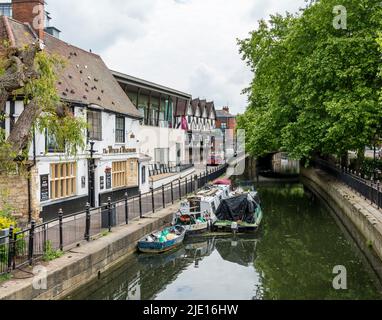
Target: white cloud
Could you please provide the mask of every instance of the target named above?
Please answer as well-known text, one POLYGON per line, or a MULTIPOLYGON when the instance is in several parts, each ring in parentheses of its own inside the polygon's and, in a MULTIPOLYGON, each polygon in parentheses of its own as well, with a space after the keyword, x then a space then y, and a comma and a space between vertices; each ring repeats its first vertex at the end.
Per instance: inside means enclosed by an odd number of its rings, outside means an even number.
POLYGON ((245 38, 250 31, 256 28, 258 19, 267 18, 272 13, 289 11, 294 12, 304 5, 305 0, 132 0, 106 0, 102 1, 86 0, 50 0, 47 7, 53 18, 52 24, 63 31, 62 39, 86 49, 92 49, 101 55, 110 67, 119 71, 175 88, 190 93, 194 96, 214 100, 217 107, 229 104, 233 112, 244 112, 247 98, 240 93, 250 82, 252 76, 239 54, 235 38, 245 38))

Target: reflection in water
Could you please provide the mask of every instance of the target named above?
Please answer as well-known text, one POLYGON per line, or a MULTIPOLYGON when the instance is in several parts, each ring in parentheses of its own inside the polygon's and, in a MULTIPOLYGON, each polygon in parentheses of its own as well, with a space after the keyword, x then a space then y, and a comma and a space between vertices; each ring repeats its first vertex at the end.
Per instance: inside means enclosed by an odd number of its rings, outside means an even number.
POLYGON ((299 174, 300 170, 300 163, 299 161, 290 159, 287 153, 278 153, 274 155, 273 154, 272 163, 272 168, 275 173, 288 175, 291 174, 299 174))
POLYGON ((261 187, 260 191, 265 213, 263 225, 258 234, 235 237, 228 236, 224 238, 214 237, 192 239, 176 251, 157 256, 137 255, 132 256, 119 268, 111 272, 102 279, 84 288, 69 299, 145 299, 169 300, 196 299, 204 300, 219 299, 223 300, 250 299, 381 299, 381 294, 377 278, 361 258, 360 252, 354 244, 338 226, 331 215, 314 196, 306 192, 301 185, 278 185, 273 187, 261 187), (348 291, 334 291, 332 284, 333 276, 332 271, 335 265, 345 265, 348 271, 348 291))

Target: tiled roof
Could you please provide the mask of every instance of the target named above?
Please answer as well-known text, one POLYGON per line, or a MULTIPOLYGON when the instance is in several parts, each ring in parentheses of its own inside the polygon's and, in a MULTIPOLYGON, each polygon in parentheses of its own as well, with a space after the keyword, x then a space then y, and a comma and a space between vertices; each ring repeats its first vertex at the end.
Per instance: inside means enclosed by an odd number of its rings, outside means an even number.
POLYGON ((224 110, 216 110, 217 119, 218 118, 235 118, 237 117, 224 110))
POLYGON ((201 111, 201 115, 202 117, 206 108, 207 101, 205 100, 200 100, 200 107, 201 111))
POLYGON ((215 117, 216 116, 216 112, 213 100, 212 102, 207 102, 207 105, 206 103, 208 117, 210 117, 212 112, 214 112, 215 113, 215 117))
POLYGON ((177 117, 181 116, 185 116, 187 113, 188 107, 189 105, 188 100, 179 99, 177 105, 175 107, 176 115, 177 117))
MULTIPOLYGON (((137 118, 141 118, 140 114, 136 108, 129 99, 105 64, 100 56, 71 45, 50 35, 45 32, 45 50, 50 53, 56 54, 62 56, 66 62, 66 66, 59 77, 59 81, 57 87, 60 97, 64 100, 89 105, 95 104, 107 110, 137 118)), ((36 38, 31 28, 27 24, 23 24, 10 18, 4 18, 7 19, 17 47, 23 46, 36 42, 36 38)), ((0 25, 0 36, 6 35, 4 20, 0 25)))
POLYGON ((196 114, 197 108, 198 108, 200 103, 200 99, 198 98, 193 100, 192 100, 191 104, 194 116, 196 114))

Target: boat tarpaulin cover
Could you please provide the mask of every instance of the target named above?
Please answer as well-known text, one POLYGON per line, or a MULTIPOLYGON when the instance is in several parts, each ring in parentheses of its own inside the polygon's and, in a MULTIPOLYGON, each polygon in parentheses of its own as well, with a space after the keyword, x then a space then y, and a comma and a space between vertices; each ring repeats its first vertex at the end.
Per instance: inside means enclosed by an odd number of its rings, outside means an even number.
POLYGON ((224 200, 223 199, 216 213, 218 220, 239 221, 247 222, 247 223, 251 224, 255 223, 256 219, 255 214, 254 214, 258 205, 250 194, 245 194, 224 200))

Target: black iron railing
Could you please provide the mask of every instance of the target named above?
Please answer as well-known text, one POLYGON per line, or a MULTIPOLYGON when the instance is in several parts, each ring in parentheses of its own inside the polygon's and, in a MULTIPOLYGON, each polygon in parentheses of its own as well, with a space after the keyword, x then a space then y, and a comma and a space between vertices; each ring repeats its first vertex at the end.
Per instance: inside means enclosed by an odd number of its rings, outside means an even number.
POLYGON ((9 273, 16 269, 30 266, 46 257, 49 253, 69 250, 75 247, 83 241, 89 241, 101 234, 109 232, 116 226, 127 225, 131 220, 143 218, 183 198, 226 173, 227 165, 211 169, 201 174, 177 180, 144 194, 132 197, 125 196, 123 200, 112 202, 110 198, 108 202, 97 208, 92 208, 88 205, 80 212, 64 216, 64 212, 60 209, 55 220, 36 225, 33 221, 29 228, 16 232, 11 228, 8 235, 0 237, 0 275, 9 273))
POLYGON ((192 164, 151 164, 149 167, 149 173, 150 177, 162 174, 171 173, 178 173, 183 172, 194 167, 194 165, 192 164))
POLYGON ((376 205, 378 209, 382 208, 382 193, 380 181, 368 179, 360 173, 350 169, 346 167, 342 167, 339 165, 335 165, 327 161, 320 159, 315 159, 313 162, 314 166, 328 173, 344 183, 359 194, 366 200, 370 201, 370 204, 376 205))

